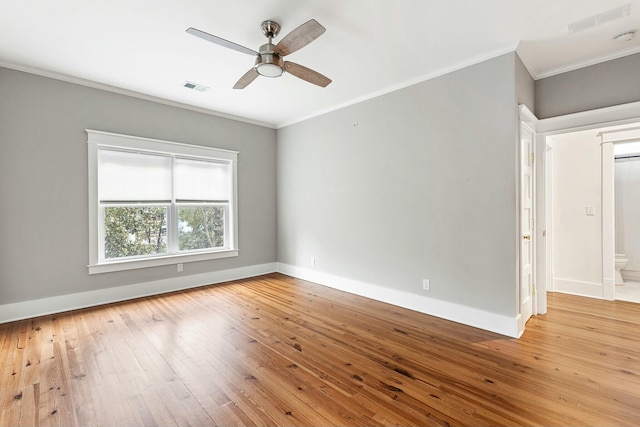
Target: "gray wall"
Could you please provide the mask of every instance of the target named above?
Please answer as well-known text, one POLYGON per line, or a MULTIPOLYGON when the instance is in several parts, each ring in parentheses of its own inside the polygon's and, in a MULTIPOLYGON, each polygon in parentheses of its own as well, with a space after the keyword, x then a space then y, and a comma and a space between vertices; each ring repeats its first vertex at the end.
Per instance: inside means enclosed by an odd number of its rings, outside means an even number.
POLYGON ((515 67, 516 99, 518 104, 524 104, 531 112, 535 112, 535 81, 529 73, 519 56, 516 53, 515 58, 515 67))
POLYGON ((512 53, 429 81, 278 130, 278 261, 292 265, 310 268, 347 278, 512 316, 516 315, 516 205, 515 196, 517 121, 515 82, 516 54, 512 53), (422 291, 422 278, 431 279, 431 292, 422 291), (311 267, 310 258, 315 257, 317 266, 311 267))
POLYGON ((565 73, 535 81, 536 108, 535 113, 537 117, 541 119, 633 102, 640 101, 640 85, 638 76, 640 75, 640 54, 636 54, 614 60, 565 73))
POLYGON ((0 68, 0 243, 0 304, 9 303, 156 280, 179 275, 187 275, 272 262, 276 262, 276 130, 221 118, 7 69, 0 68), (177 273, 175 266, 169 266, 89 276, 87 272, 88 252, 87 146, 85 128, 235 150, 239 151, 239 257, 185 264, 183 273, 177 273))

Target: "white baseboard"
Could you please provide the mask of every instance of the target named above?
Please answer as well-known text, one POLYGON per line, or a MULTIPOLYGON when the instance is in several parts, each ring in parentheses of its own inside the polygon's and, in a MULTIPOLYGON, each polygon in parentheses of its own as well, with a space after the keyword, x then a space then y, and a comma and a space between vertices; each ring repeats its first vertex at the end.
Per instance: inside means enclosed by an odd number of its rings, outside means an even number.
POLYGON ((603 278, 603 281, 601 298, 605 300, 613 301, 615 298, 615 282, 614 278, 603 278))
POLYGON ((281 263, 269 263, 181 277, 176 277, 129 285, 0 305, 0 323, 4 323, 51 314, 143 297, 262 275, 277 271, 287 275, 310 281, 329 287, 456 322, 516 338, 520 336, 524 328, 517 316, 513 318, 462 305, 434 299, 402 291, 387 288, 312 270, 281 263))
POLYGON ((419 295, 345 278, 314 270, 277 262, 277 271, 281 273, 336 289, 416 311, 511 337, 517 338, 522 334, 524 327, 518 317, 510 317, 462 305, 426 297, 419 295))
POLYGON ((603 285, 599 283, 585 282, 567 279, 553 278, 554 286, 554 291, 557 292, 594 298, 603 299, 603 285))
POLYGON ((29 318, 126 300, 213 284, 246 278, 276 272, 277 263, 268 263, 266 264, 256 265, 186 276, 175 277, 148 282, 84 292, 0 305, 0 323, 4 323, 29 318))

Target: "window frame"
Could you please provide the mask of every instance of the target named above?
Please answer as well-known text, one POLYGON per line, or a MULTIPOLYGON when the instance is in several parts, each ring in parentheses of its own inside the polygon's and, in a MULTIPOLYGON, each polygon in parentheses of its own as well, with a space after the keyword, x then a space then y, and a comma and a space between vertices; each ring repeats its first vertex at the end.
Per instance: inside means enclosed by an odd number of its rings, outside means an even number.
MULTIPOLYGON (((237 179, 238 152, 234 151, 181 143, 86 129, 88 149, 88 164, 89 262, 88 266, 89 274, 94 274, 168 265, 238 256, 238 202, 237 179), (207 249, 131 258, 102 260, 100 256, 100 243, 102 222, 99 217, 102 211, 98 197, 98 151, 101 147, 106 149, 133 150, 155 154, 194 158, 212 161, 224 161, 229 163, 231 184, 228 214, 225 218, 225 241, 230 240, 224 249, 207 249)), ((169 208, 169 222, 176 213, 178 204, 174 202, 169 208)), ((168 222, 167 229, 171 228, 168 222)))

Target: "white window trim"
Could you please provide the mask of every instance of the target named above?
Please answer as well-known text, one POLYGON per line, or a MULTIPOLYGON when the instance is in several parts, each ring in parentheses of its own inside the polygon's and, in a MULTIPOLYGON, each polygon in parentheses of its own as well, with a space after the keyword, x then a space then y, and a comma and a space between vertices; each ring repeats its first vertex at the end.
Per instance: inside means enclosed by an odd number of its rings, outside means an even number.
POLYGON ((89 274, 94 274, 168 265, 238 256, 239 252, 238 243, 238 219, 237 164, 238 152, 195 145, 118 134, 86 129, 87 135, 88 155, 89 241, 89 274), (184 253, 140 259, 112 260, 99 262, 99 252, 98 229, 99 224, 97 155, 99 147, 121 148, 208 158, 224 159, 230 161, 232 182, 231 199, 229 204, 231 224, 229 236, 230 240, 229 249, 192 253, 184 253))

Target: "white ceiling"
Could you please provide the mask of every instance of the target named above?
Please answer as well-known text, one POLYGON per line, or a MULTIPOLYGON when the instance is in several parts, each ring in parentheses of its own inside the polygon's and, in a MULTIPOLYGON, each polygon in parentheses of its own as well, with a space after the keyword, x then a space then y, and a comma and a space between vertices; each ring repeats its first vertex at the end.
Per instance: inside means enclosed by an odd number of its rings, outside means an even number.
POLYGON ((620 45, 612 39, 615 34, 630 30, 640 30, 640 0, 232 0, 0 0, 0 66, 7 67, 186 106, 277 128, 515 50, 536 79, 640 51, 640 31, 634 40, 620 45), (184 32, 187 27, 194 27, 255 50, 266 41, 260 30, 260 23, 266 19, 276 20, 283 28, 275 42, 312 17, 328 29, 322 36, 287 59, 309 67, 331 78, 333 82, 326 88, 317 87, 288 74, 276 79, 260 77, 244 90, 233 90, 232 86, 253 64, 253 57, 201 40, 184 32), (567 33, 569 24, 629 4, 630 15, 574 34, 567 33), (210 87, 207 92, 198 92, 182 87, 186 80, 210 87))

